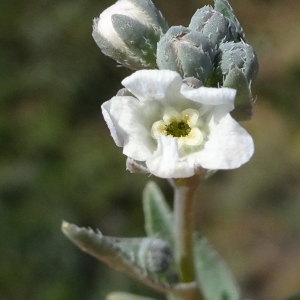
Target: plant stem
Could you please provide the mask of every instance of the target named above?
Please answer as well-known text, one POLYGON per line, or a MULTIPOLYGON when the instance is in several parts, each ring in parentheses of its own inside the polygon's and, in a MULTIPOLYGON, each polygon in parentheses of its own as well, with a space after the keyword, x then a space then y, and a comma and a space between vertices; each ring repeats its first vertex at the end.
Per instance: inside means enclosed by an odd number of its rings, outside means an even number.
POLYGON ((180 270, 181 276, 181 281, 185 283, 195 281, 195 278, 193 246, 194 212, 194 199, 195 193, 200 181, 201 177, 200 175, 196 175, 188 178, 175 179, 173 180, 175 192, 174 197, 174 206, 175 228, 175 253, 178 265, 180 270))

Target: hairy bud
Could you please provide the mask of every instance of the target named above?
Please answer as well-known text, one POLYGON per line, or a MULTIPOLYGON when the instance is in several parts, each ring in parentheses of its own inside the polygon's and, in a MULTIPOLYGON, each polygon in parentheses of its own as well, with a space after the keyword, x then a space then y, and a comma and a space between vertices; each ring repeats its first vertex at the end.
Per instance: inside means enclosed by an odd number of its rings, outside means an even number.
POLYGON ((170 28, 162 38, 158 44, 157 55, 157 64, 160 69, 169 69, 178 72, 183 78, 190 77, 194 77, 201 80, 204 84, 211 73, 214 59, 216 51, 213 43, 205 36, 201 33, 182 26, 175 26, 170 28))
POLYGON ((95 18, 93 22, 93 38, 104 54, 111 57, 123 66, 133 69, 156 68, 156 51, 157 43, 161 37, 167 30, 168 27, 162 15, 150 0, 120 0, 101 13, 99 18, 95 18))

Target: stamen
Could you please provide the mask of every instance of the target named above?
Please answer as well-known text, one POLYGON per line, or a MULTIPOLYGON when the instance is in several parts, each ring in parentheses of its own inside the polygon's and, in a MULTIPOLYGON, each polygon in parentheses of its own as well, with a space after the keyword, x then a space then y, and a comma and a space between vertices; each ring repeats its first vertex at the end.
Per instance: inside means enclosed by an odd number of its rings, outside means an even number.
POLYGON ((160 134, 172 137, 177 138, 178 148, 180 148, 184 145, 189 146, 197 146, 202 144, 204 140, 204 135, 198 127, 201 122, 201 119, 199 119, 199 113, 197 110, 189 108, 190 109, 186 109, 179 113, 174 109, 170 107, 165 109, 164 114, 162 120, 157 121, 153 123, 151 130, 151 134, 154 139, 157 139, 160 134))
POLYGON ((189 125, 186 122, 182 121, 179 122, 175 121, 176 122, 171 122, 170 124, 166 126, 166 134, 175 137, 183 137, 187 136, 190 133, 191 129, 189 125))

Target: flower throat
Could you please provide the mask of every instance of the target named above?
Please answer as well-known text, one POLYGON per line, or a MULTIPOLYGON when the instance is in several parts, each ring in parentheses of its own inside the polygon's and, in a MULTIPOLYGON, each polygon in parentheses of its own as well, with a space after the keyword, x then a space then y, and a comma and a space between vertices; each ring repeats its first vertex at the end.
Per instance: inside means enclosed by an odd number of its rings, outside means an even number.
POLYGON ((187 122, 183 121, 174 121, 167 125, 166 125, 165 129, 166 135, 170 135, 174 137, 184 137, 188 135, 191 131, 191 129, 187 122))

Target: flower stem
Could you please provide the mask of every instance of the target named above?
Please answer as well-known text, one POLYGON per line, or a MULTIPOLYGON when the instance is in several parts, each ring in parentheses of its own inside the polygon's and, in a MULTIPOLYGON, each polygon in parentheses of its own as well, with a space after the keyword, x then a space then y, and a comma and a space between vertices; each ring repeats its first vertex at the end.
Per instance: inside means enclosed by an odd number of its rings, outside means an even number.
POLYGON ((181 276, 181 281, 185 283, 195 281, 195 275, 193 243, 194 215, 194 199, 195 193, 200 181, 201 177, 200 175, 196 175, 188 178, 173 179, 173 185, 175 190, 174 199, 175 230, 175 253, 181 276))

